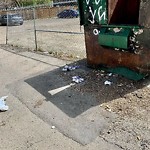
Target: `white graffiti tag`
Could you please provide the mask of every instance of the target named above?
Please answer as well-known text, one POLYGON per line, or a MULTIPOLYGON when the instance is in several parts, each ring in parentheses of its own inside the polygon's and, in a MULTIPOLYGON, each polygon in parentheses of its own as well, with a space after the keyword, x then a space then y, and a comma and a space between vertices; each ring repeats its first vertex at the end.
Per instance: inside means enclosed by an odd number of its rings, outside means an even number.
POLYGON ((97 35, 101 32, 97 30, 99 29, 94 29, 93 32, 94 35, 97 35))
POLYGON ((100 6, 98 10, 99 21, 103 20, 102 19, 103 17, 105 21, 106 18, 106 11, 105 11, 101 14, 100 15, 102 8, 102 6, 100 6))
POLYGON ((88 19, 91 23, 92 24, 96 23, 95 22, 95 17, 97 10, 93 10, 95 11, 93 12, 91 7, 89 7, 89 12, 90 12, 92 16, 92 20, 88 19))
POLYGON ((102 6, 99 7, 97 11, 97 9, 93 11, 92 10, 92 9, 89 5, 89 13, 91 14, 92 18, 93 19, 88 19, 88 21, 92 24, 96 23, 95 22, 95 18, 97 13, 98 15, 99 22, 103 21, 102 20, 102 19, 106 20, 106 11, 103 12, 102 10, 102 6), (101 12, 102 12, 102 13, 101 14, 101 12))
POLYGON ((107 8, 103 9, 103 5, 101 4, 102 0, 94 0, 95 2, 94 6, 95 4, 96 6, 94 10, 92 6, 90 6, 90 2, 92 2, 90 0, 86 0, 86 4, 87 4, 89 10, 88 11, 90 15, 90 18, 87 20, 92 24, 96 23, 95 22, 96 19, 99 23, 103 20, 106 20, 106 9, 107 8))
POLYGON ((102 0, 95 0, 95 4, 98 5, 101 1, 102 0))
POLYGON ((89 5, 90 0, 86 0, 86 4, 89 5))
MULTIPOLYGON (((102 0, 95 0, 95 4, 98 5, 101 1, 102 0)), ((86 4, 89 5, 90 1, 91 0, 86 0, 86 4)))

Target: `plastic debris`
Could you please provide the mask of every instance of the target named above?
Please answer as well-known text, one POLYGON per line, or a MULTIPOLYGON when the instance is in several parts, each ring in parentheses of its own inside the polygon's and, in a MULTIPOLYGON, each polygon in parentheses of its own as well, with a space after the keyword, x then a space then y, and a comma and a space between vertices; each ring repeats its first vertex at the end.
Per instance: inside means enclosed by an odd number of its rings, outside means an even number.
POLYGON ((150 88, 150 84, 146 87, 150 88))
POLYGON ((53 129, 55 129, 55 126, 50 127, 53 129))
POLYGON ((115 48, 116 52, 117 51, 121 50, 119 48, 115 48))
POLYGON ((105 81, 104 83, 105 85, 109 85, 109 86, 113 83, 110 81, 105 81))
POLYGON ((65 72, 67 71, 71 71, 79 68, 79 66, 71 66, 68 65, 64 66, 65 67, 61 70, 65 72))
POLYGON ((114 74, 110 73, 107 75, 111 77, 111 76, 114 74))
POLYGON ((115 28, 112 30, 116 33, 120 32, 122 29, 123 28, 115 28))
POLYGON ((117 85, 119 86, 117 87, 122 87, 124 85, 121 83, 117 85))
POLYGON ((6 111, 10 108, 6 105, 5 101, 8 96, 4 96, 0 98, 0 111, 6 111))
POLYGON ((79 76, 73 76, 72 79, 72 81, 76 83, 80 83, 84 81, 84 79, 79 76))
POLYGON ((133 30, 135 35, 139 35, 143 33, 145 31, 143 29, 139 29, 138 31, 133 30))

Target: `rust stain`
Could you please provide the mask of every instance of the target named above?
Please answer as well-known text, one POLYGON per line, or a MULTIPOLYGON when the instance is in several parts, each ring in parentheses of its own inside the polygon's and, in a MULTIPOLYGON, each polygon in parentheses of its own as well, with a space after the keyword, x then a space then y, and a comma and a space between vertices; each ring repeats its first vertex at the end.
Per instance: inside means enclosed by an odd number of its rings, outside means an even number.
POLYGON ((146 74, 150 74, 150 50, 145 48, 141 49, 139 54, 136 54, 129 52, 116 51, 113 49, 100 46, 100 45, 98 42, 98 35, 94 35, 92 30, 96 28, 93 26, 86 26, 85 29, 85 40, 86 44, 87 60, 88 65, 92 67, 98 67, 101 65, 103 65, 107 67, 126 67, 137 72, 146 74))

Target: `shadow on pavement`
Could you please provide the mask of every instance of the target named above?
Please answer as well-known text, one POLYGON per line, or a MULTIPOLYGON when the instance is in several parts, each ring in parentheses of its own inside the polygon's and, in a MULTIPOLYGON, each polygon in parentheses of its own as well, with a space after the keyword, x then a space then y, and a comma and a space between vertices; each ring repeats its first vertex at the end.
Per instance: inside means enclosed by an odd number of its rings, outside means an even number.
POLYGON ((69 116, 69 117, 74 118, 86 111, 92 107, 99 105, 105 102, 111 101, 116 99, 124 97, 127 94, 135 91, 143 87, 148 83, 149 79, 146 79, 142 81, 137 82, 129 80, 117 75, 113 75, 111 76, 107 73, 101 72, 100 70, 96 70, 88 68, 87 68, 85 60, 82 60, 68 65, 78 65, 81 67, 80 68, 73 71, 63 72, 61 67, 52 71, 30 78, 24 81, 27 83, 35 89, 41 94, 46 97, 46 101, 50 101, 51 102, 56 106, 63 112, 69 116), (74 76, 80 76, 84 78, 85 80, 84 82, 77 84, 74 85, 65 89, 62 88, 66 86, 71 84, 73 75, 74 76), (108 80, 111 81, 113 85, 107 86, 109 85, 104 85, 104 82, 108 80), (50 94, 51 89, 52 90, 56 91, 55 95, 50 94), (59 88, 63 89, 59 91, 59 88), (57 94, 57 89, 58 90, 59 92, 57 94))

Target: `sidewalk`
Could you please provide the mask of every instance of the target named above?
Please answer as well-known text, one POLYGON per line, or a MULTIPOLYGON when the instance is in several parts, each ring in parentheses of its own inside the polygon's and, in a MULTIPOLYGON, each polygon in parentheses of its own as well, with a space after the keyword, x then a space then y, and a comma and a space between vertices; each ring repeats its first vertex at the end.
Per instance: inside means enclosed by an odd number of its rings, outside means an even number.
POLYGON ((58 59, 37 54, 29 52, 22 52, 17 54, 0 49, 0 86, 0 96, 8 95, 9 96, 6 102, 9 107, 8 111, 0 113, 0 150, 27 150, 25 149, 33 150, 74 150, 99 150, 97 149, 106 150, 117 150, 122 149, 106 141, 98 136, 101 129, 105 128, 105 125, 108 125, 110 120, 114 118, 109 113, 105 115, 105 111, 97 109, 99 106, 94 107, 90 106, 90 102, 87 101, 89 107, 78 113, 78 109, 73 108, 72 104, 76 107, 75 100, 78 102, 79 97, 85 101, 89 99, 84 96, 82 97, 76 93, 74 93, 76 96, 71 95, 73 101, 67 104, 66 97, 70 96, 70 93, 74 91, 72 88, 53 97, 49 96, 46 90, 54 89, 52 87, 62 86, 66 84, 67 82, 60 79, 58 74, 59 67, 64 66, 66 62, 58 59), (76 110, 76 114, 71 114, 71 109, 76 110), (65 105, 62 106, 61 102, 65 101, 65 105), (105 118, 109 118, 106 122, 105 118), (54 103, 56 99, 57 103, 54 103), (94 122, 90 122, 93 120, 94 118, 94 122), (55 82, 51 81, 54 80, 55 82))

